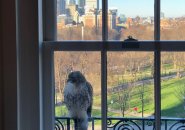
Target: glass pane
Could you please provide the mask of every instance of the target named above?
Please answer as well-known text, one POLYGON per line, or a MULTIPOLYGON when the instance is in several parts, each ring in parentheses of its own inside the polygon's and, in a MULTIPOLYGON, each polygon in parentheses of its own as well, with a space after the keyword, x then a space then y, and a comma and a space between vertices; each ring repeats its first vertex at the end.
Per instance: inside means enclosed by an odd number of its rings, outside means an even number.
POLYGON ((108 11, 108 21, 109 33, 108 31, 109 40, 120 40, 122 41, 128 38, 128 36, 131 36, 136 39, 141 40, 154 40, 154 0, 108 0, 108 6, 109 4, 108 11))
MULTIPOLYGON (((154 83, 153 79, 154 71, 153 66, 154 68, 154 57, 153 53, 149 52, 108 52, 108 97, 107 95, 108 103, 108 113, 107 113, 110 118, 118 117, 123 118, 127 117, 128 118, 133 118, 137 117, 139 119, 132 119, 128 122, 126 121, 120 122, 118 126, 113 126, 116 128, 115 129, 122 124, 127 124, 127 123, 135 128, 136 130, 140 128, 140 129, 144 129, 142 125, 144 123, 144 125, 145 129, 149 130, 153 130, 153 125, 149 126, 148 123, 149 122, 153 123, 150 119, 154 117, 154 83), (145 124, 142 119, 142 117, 146 117, 145 124), (137 124, 133 124, 131 121, 135 122, 137 124)), ((121 120, 119 119, 115 121, 113 122, 115 123, 121 120)), ((128 127, 125 125, 124 130, 128 127)))
MULTIPOLYGON (((55 75, 55 116, 60 118, 59 119, 65 123, 62 124, 66 124, 63 126, 67 127, 66 122, 67 121, 65 117, 70 117, 68 112, 74 112, 73 110, 69 111, 68 110, 67 105, 69 105, 68 103, 64 104, 64 91, 66 92, 65 86, 69 87, 70 86, 69 82, 73 84, 73 80, 69 80, 68 84, 67 82, 68 76, 70 72, 76 71, 80 71, 85 77, 88 82, 92 85, 93 89, 93 97, 92 116, 91 114, 92 119, 89 123, 89 130, 91 130, 93 126, 97 130, 102 127, 101 126, 101 118, 100 120, 101 114, 101 74, 100 68, 101 64, 100 53, 98 52, 84 52, 86 51, 80 52, 66 52, 56 51, 54 54, 54 65, 55 71, 54 69, 55 75), (95 117, 99 117, 97 119, 93 118, 95 117), (64 118, 63 120, 61 119, 64 118)), ((74 100, 78 103, 77 99, 79 95, 79 99, 81 99, 81 93, 82 95, 84 89, 82 88, 80 92, 75 95, 76 96, 74 100)), ((72 119, 71 122, 71 128, 75 127, 74 126, 73 123, 74 123, 72 119)), ((73 108, 78 109, 78 106, 72 105, 73 108)), ((76 90, 73 86, 72 90, 76 90)), ((81 101, 85 103, 86 100, 81 101)), ((75 80, 74 83, 78 84, 75 80)), ((79 109, 77 113, 80 113, 79 109)))
MULTIPOLYGON (((167 120, 167 124, 168 128, 172 127, 173 124, 177 123, 177 118, 181 118, 181 119, 184 118, 185 112, 185 53, 183 52, 162 52, 161 55, 161 114, 163 118, 168 118, 168 119, 172 118, 176 118, 172 121, 167 120)), ((172 128, 170 129, 177 129, 177 128, 183 125, 184 124, 179 123, 172 128)))
POLYGON ((185 67, 185 53, 183 52, 163 52, 161 57, 161 75, 162 87, 161 91, 162 97, 162 109, 162 116, 169 117, 184 117, 185 113, 185 96, 185 79, 184 75, 185 67))
POLYGON ((57 0, 57 32, 58 40, 101 40, 102 38, 102 31, 101 26, 102 20, 101 16, 103 15, 99 12, 101 12, 99 8, 101 3, 101 0, 99 3, 99 0, 57 0))
POLYGON ((183 0, 161 0, 161 33, 161 40, 185 40, 185 8, 184 9, 185 1, 183 0))

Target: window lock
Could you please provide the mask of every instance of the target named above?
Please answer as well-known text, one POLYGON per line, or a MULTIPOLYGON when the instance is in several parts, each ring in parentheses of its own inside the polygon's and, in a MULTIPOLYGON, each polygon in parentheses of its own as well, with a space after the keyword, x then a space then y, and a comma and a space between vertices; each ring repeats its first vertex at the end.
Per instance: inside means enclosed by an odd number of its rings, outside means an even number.
POLYGON ((132 37, 133 36, 128 36, 128 38, 124 40, 124 42, 122 44, 122 48, 126 48, 130 49, 135 48, 139 48, 140 46, 138 40, 132 37))

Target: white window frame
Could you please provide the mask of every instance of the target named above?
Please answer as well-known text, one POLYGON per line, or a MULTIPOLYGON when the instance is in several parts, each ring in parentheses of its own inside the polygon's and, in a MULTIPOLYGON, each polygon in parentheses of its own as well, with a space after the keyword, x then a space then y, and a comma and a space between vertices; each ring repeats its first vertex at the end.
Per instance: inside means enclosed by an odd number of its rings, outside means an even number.
POLYGON ((161 51, 185 51, 185 41, 161 41, 160 38, 160 0, 154 0, 154 41, 140 41, 132 42, 133 44, 137 44, 140 48, 133 48, 128 46, 131 42, 113 41, 108 41, 107 19, 108 5, 108 0, 102 0, 102 14, 104 14, 102 17, 102 41, 56 41, 56 15, 55 11, 56 7, 56 2, 52 0, 45 0, 44 7, 45 11, 44 24, 44 63, 43 61, 44 67, 44 106, 43 104, 44 110, 44 130, 49 130, 54 129, 54 115, 55 117, 54 110, 54 74, 53 67, 54 69, 53 60, 53 55, 54 51, 97 51, 101 52, 101 75, 102 107, 101 105, 102 111, 102 130, 107 129, 107 74, 107 52, 110 51, 149 51, 154 52, 154 74, 155 108, 155 129, 160 130, 161 128, 160 124, 161 114, 161 82, 160 67, 161 51))

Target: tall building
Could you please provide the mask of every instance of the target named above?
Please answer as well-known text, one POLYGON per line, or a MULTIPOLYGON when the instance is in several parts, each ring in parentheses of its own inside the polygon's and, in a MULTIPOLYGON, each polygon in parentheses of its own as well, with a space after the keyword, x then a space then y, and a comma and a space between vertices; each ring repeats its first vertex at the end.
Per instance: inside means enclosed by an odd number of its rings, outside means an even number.
POLYGON ((85 6, 85 0, 78 0, 78 6, 82 8, 86 7, 85 6))
POLYGON ((65 14, 66 6, 66 0, 59 0, 58 6, 59 14, 65 14))
POLYGON ((68 0, 67 3, 69 5, 76 5, 76 0, 68 0))
POLYGON ((160 18, 163 19, 165 18, 165 16, 164 12, 160 12, 160 18))
POLYGON ((100 0, 86 0, 86 8, 89 9, 90 9, 94 8, 99 9, 99 2, 98 1, 100 0))
MULTIPOLYGON (((109 10, 108 15, 108 28, 111 29, 116 29, 116 25, 117 21, 116 22, 117 18, 117 9, 112 9, 114 10, 109 10)), ((97 27, 100 28, 102 27, 102 12, 101 10, 97 16, 97 27)))
POLYGON ((78 0, 78 11, 80 15, 84 15, 85 11, 85 1, 87 0, 78 0))
MULTIPOLYGON (((83 23, 85 27, 90 27, 90 28, 94 27, 101 28, 102 26, 102 11, 99 11, 98 14, 93 13, 95 12, 90 11, 88 12, 84 15, 82 16, 82 20, 81 20, 83 23)), ((116 29, 117 12, 117 11, 118 10, 109 10, 108 17, 108 28, 111 29, 116 29)))
POLYGON ((74 15, 77 10, 78 6, 76 5, 68 5, 66 8, 66 14, 69 16, 74 16, 74 15))

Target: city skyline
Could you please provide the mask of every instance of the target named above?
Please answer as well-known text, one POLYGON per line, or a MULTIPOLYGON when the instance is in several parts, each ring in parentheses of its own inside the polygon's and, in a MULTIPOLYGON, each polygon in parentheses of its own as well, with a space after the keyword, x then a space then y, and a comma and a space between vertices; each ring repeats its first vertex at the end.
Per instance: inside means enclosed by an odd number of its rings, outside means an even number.
MULTIPOLYGON (((118 10, 118 14, 124 14, 128 17, 135 17, 139 15, 140 16, 154 16, 154 0, 109 0, 108 3, 108 7, 111 8, 117 8, 118 10), (124 6, 125 8, 121 7, 124 6)), ((185 7, 185 0, 161 0, 161 13, 162 11, 165 15, 165 17, 180 17, 184 15, 185 15, 185 10, 184 5, 185 7)), ((100 8, 102 4, 103 3, 100 3, 100 8)))
MULTIPOLYGON (((141 1, 135 0, 108 0, 108 8, 110 9, 114 8, 118 9, 118 15, 123 14, 127 17, 134 17, 138 16, 145 17, 151 16, 152 18, 154 15, 154 0, 139 0, 141 1)), ((163 12, 165 17, 180 17, 185 16, 185 10, 184 6, 185 4, 185 0, 161 0, 161 12, 163 12)), ((86 2, 92 0, 66 0, 67 3, 66 4, 72 3, 74 2, 79 5, 79 7, 83 5, 84 3, 86 6, 86 2)), ((102 1, 99 0, 99 8, 100 10, 102 7, 102 1)), ((97 6, 98 4, 97 5, 94 6, 97 6)), ((64 12, 63 10, 62 12, 64 12)))

